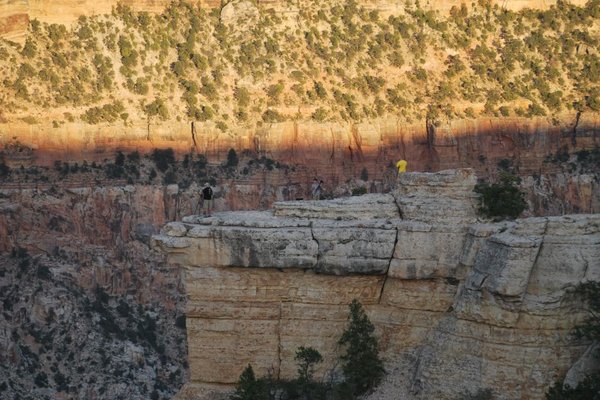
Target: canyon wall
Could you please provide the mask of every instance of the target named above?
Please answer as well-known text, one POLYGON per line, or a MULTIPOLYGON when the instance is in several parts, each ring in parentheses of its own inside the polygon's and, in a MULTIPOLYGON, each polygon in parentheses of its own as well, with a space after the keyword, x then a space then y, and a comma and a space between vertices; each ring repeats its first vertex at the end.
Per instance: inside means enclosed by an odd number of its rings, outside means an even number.
POLYGON ((472 190, 476 180, 471 169, 435 173, 410 173, 399 175, 396 189, 390 194, 374 194, 334 200, 275 203, 273 211, 224 213, 208 218, 184 217, 182 222, 168 223, 152 241, 168 254, 170 262, 186 266, 187 322, 191 382, 179 393, 181 398, 212 399, 227 391, 250 362, 259 376, 269 373, 282 378, 295 377, 294 353, 299 346, 312 346, 322 353, 325 360, 317 375, 325 378, 339 373, 337 340, 347 321, 348 303, 355 298, 362 302, 375 325, 389 375, 373 399, 426 398, 453 399, 465 389, 491 388, 498 399, 542 399, 545 390, 577 360, 589 343, 575 340, 569 332, 583 317, 580 304, 569 295, 569 290, 582 281, 600 279, 600 215, 587 215, 533 218, 495 224, 477 220, 476 198, 472 190))
POLYGON ((165 264, 164 256, 149 247, 149 239, 163 223, 193 211, 180 191, 162 186, 103 186, 91 180, 85 186, 65 187, 64 182, 19 188, 0 185, 0 388, 1 398, 72 399, 125 398, 129 399, 170 398, 188 378, 186 335, 183 315, 185 303, 180 271, 165 264))
POLYGON ((455 121, 427 131, 425 121, 408 125, 389 119, 372 121, 354 125, 332 123, 292 122, 273 124, 251 129, 238 127, 226 134, 211 124, 196 124, 193 135, 191 124, 180 122, 147 126, 144 122, 125 127, 110 125, 91 126, 81 123, 66 124, 59 129, 46 126, 14 123, 0 124, 0 160, 15 169, 36 165, 52 166, 56 160, 75 162, 100 162, 114 160, 116 151, 130 152, 136 150, 146 154, 156 148, 173 148, 177 154, 203 154, 215 169, 226 160, 229 149, 234 148, 240 156, 240 163, 233 177, 229 171, 217 171, 215 175, 219 189, 218 210, 267 209, 276 201, 308 197, 310 183, 314 176, 324 180, 327 192, 333 195, 349 194, 353 188, 363 185, 370 192, 387 192, 396 175, 394 164, 401 158, 407 159, 409 171, 434 171, 447 168, 472 167, 481 178, 495 178, 501 162, 507 163, 510 170, 525 178, 522 185, 528 193, 531 215, 558 215, 568 213, 594 213, 600 211, 600 191, 596 172, 573 170, 569 160, 549 162, 559 153, 564 154, 595 148, 600 145, 600 119, 596 114, 584 113, 575 127, 575 115, 565 115, 563 120, 573 122, 553 126, 546 119, 504 118, 485 118, 455 121), (256 157, 270 159, 276 167, 254 172, 244 154, 248 152, 256 157), (369 176, 366 181, 359 180, 364 171, 369 176))
MULTIPOLYGON (((20 41, 24 39, 30 20, 37 19, 42 22, 70 25, 81 15, 93 15, 110 13, 113 7, 120 3, 129 6, 135 10, 159 13, 169 4, 171 0, 114 0, 98 2, 87 0, 82 1, 70 0, 51 1, 47 0, 0 0, 0 37, 6 39, 20 41)), ((557 0, 493 0, 492 3, 511 10, 519 10, 524 8, 545 9, 556 4, 557 0)), ((360 2, 368 8, 380 10, 383 14, 395 14, 403 12, 404 2, 397 0, 364 0, 360 2)), ((442 1, 436 0, 423 1, 421 6, 426 9, 434 9, 446 14, 454 6, 458 6, 463 3, 470 5, 469 1, 459 0, 442 1)), ((290 7, 289 2, 281 0, 258 0, 259 5, 263 7, 289 11, 290 7)), ((221 7, 223 2, 219 0, 198 0, 190 2, 203 7, 212 8, 221 7)), ((587 0, 571 0, 572 4, 581 6, 586 4, 587 0)), ((302 8, 302 0, 293 3, 294 9, 302 8)))
POLYGON ((88 161, 100 161, 113 158, 117 150, 146 152, 156 148, 171 147, 180 154, 191 152, 203 154, 213 163, 222 162, 231 148, 240 153, 247 149, 285 164, 303 165, 312 170, 313 175, 324 174, 330 182, 358 175, 365 166, 370 175, 379 178, 386 168, 402 157, 408 161, 409 170, 430 171, 460 167, 473 167, 484 177, 495 170, 499 160, 507 159, 525 175, 546 172, 556 172, 556 167, 544 162, 548 156, 563 150, 571 152, 600 145, 600 115, 585 112, 578 121, 574 113, 562 115, 560 125, 553 125, 545 118, 483 118, 452 121, 427 130, 425 120, 408 124, 392 119, 379 119, 356 124, 301 122, 276 123, 254 128, 232 127, 230 132, 223 132, 210 123, 196 124, 177 122, 149 125, 143 120, 130 126, 99 124, 67 123, 59 128, 52 128, 50 124, 28 125, 22 122, 0 124, 0 145, 3 160, 9 165, 16 167, 23 165, 52 165, 55 160, 88 161))

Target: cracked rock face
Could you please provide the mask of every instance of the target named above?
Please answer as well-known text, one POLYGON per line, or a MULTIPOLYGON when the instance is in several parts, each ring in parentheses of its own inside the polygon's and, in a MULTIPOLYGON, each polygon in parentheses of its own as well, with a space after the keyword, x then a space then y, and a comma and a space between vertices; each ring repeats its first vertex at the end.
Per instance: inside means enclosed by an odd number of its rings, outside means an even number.
POLYGON ((583 317, 579 307, 567 292, 581 281, 600 278, 600 215, 588 215, 536 218, 491 224, 476 219, 473 172, 467 169, 436 174, 408 173, 400 176, 393 195, 370 195, 349 199, 280 203, 270 212, 222 213, 210 218, 186 217, 182 223, 169 223, 152 241, 169 255, 171 261, 186 265, 187 319, 191 380, 185 393, 198 393, 214 384, 233 384, 249 362, 260 376, 270 372, 285 379, 295 377, 294 353, 299 346, 313 346, 326 360, 316 373, 329 377, 340 353, 336 343, 346 323, 348 303, 355 298, 361 300, 375 325, 390 375, 372 399, 421 398, 454 399, 465 389, 474 392, 481 388, 491 388, 498 399, 541 399, 547 387, 581 355, 588 344, 575 341, 569 332, 583 317))

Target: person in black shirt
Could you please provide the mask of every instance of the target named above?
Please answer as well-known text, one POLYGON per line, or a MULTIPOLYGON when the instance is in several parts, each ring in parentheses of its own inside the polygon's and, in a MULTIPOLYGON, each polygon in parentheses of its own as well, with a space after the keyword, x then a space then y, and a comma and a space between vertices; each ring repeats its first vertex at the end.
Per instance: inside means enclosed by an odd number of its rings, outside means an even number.
POLYGON ((213 207, 213 190, 208 182, 206 182, 202 190, 201 194, 201 198, 203 202, 203 215, 206 216, 211 216, 211 214, 213 207))

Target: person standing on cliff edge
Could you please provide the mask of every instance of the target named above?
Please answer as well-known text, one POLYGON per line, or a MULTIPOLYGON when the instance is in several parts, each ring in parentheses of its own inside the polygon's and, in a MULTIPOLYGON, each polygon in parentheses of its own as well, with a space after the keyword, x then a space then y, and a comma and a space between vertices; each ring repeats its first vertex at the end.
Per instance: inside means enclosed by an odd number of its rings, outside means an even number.
POLYGON ((396 164, 397 169, 398 167, 398 174, 406 172, 407 165, 407 161, 403 159, 400 159, 396 164))
POLYGON ((213 207, 213 190, 208 182, 206 182, 202 190, 201 195, 201 200, 203 204, 203 215, 206 216, 210 217, 213 207))
POLYGON ((311 195, 313 200, 318 200, 319 190, 319 183, 316 177, 315 177, 311 186, 311 195))

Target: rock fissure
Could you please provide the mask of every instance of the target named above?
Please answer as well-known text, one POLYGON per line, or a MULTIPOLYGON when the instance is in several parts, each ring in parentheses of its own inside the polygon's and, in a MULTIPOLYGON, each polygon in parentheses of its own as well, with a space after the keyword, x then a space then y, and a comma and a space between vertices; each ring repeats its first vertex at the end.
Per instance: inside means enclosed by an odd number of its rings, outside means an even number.
POLYGON ((281 356, 282 350, 281 332, 282 316, 282 302, 280 302, 279 306, 279 310, 277 330, 277 361, 276 379, 280 379, 282 359, 282 354, 281 356))
POLYGON ((198 148, 196 140, 196 133, 195 124, 193 120, 191 123, 191 135, 193 146, 196 152, 198 152, 198 148))
POLYGON ((572 130, 571 139, 571 143, 572 145, 576 145, 577 143, 577 131, 580 121, 582 114, 582 112, 581 111, 577 111, 575 119, 575 122, 572 130))
POLYGON ((311 237, 314 243, 316 243, 317 248, 316 246, 315 262, 313 266, 313 269, 317 269, 319 265, 321 252, 319 240, 316 238, 314 230, 314 225, 313 221, 310 221, 309 226, 311 237))
POLYGON ((392 248, 392 253, 391 253, 386 271, 385 270, 384 280, 381 286, 381 290, 377 302, 379 304, 381 304, 384 292, 385 292, 385 287, 388 279, 390 267, 393 259, 394 259, 394 255, 396 247, 398 243, 399 236, 399 232, 398 228, 395 228, 395 235, 394 244, 392 248))

